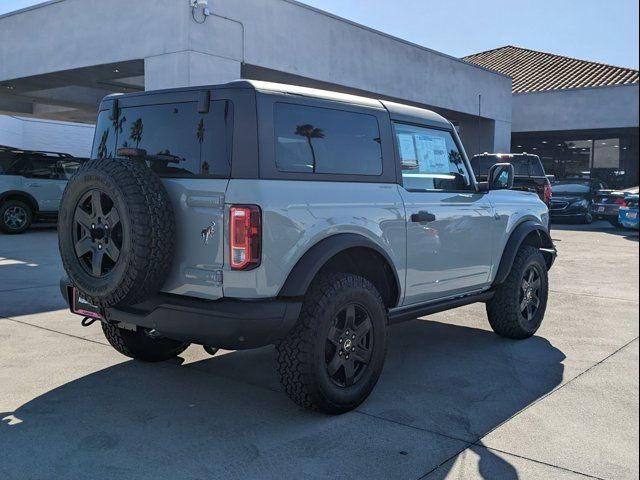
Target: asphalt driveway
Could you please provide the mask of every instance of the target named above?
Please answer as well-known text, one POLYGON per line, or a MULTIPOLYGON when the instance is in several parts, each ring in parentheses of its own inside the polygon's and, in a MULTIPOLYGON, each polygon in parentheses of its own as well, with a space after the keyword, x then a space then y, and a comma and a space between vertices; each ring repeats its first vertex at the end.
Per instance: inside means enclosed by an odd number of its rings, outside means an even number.
POLYGON ((638 478, 638 235, 597 223, 589 227, 556 226, 553 232, 560 256, 551 273, 551 296, 546 320, 536 337, 519 342, 500 339, 490 331, 483 306, 475 305, 395 326, 390 331, 386 368, 372 396, 356 411, 337 417, 303 411, 288 400, 277 383, 272 348, 210 355, 194 345, 175 361, 149 365, 122 357, 105 342, 98 324, 83 329, 78 318, 66 312, 56 284, 63 272, 58 258, 56 231, 42 227, 21 236, 0 236, 0 479, 203 479, 208 478, 519 479, 638 478))

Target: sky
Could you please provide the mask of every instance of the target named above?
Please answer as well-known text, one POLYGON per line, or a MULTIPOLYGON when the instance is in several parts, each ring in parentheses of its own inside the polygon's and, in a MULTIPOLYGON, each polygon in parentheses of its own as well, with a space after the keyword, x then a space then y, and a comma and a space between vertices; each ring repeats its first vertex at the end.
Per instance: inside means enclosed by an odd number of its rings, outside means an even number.
MULTIPOLYGON (((638 0, 382 0, 302 0, 307 4, 381 31, 450 55, 458 57, 507 45, 512 45, 621 66, 638 68, 638 0)), ((38 0, 0 0, 0 14, 42 2, 38 0)))

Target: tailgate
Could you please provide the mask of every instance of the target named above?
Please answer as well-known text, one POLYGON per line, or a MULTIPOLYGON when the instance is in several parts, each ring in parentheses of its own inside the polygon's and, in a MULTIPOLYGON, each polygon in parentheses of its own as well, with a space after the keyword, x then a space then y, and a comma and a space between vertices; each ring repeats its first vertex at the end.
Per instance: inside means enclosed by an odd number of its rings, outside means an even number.
POLYGON ((172 200, 175 217, 176 248, 173 263, 166 282, 162 288, 163 292, 209 299, 217 299, 223 297, 222 284, 222 270, 224 263, 224 196, 228 183, 227 179, 196 179, 164 178, 163 182, 172 200))

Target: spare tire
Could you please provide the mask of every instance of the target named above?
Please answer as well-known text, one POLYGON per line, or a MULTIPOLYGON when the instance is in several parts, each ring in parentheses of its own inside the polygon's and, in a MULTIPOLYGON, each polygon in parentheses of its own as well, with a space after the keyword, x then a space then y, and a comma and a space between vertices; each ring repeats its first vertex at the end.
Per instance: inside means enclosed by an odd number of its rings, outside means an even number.
POLYGON ((175 237, 175 225, 172 206, 168 194, 159 178, 146 165, 141 159, 110 159, 89 160, 69 181, 62 198, 58 224, 59 248, 64 268, 73 283, 89 302, 105 307, 129 305, 144 301, 160 289, 166 278, 174 255, 175 237))

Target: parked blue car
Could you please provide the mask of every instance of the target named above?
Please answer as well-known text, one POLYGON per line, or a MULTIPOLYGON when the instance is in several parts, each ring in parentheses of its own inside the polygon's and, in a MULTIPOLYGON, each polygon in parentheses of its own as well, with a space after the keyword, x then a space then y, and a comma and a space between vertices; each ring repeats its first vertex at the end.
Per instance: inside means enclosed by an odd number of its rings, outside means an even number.
POLYGON ((625 228, 639 230, 639 195, 633 195, 626 198, 626 206, 619 208, 619 223, 625 228))

